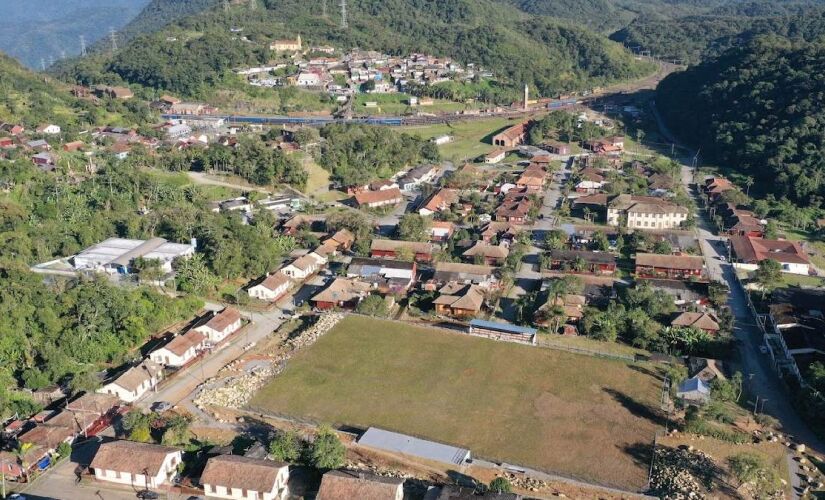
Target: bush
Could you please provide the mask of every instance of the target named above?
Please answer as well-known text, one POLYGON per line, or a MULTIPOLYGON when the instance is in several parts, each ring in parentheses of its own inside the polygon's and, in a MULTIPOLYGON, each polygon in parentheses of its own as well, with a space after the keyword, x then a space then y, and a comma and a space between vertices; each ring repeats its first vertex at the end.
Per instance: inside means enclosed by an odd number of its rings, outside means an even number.
POLYGON ((489 487, 489 491, 496 493, 511 493, 512 489, 510 482, 506 478, 502 477, 497 477, 490 482, 489 487))
POLYGON ((277 460, 288 462, 294 462, 300 457, 302 444, 297 434, 293 431, 279 432, 270 443, 268 450, 271 456, 277 460))
POLYGON ((309 458, 309 464, 318 469, 334 469, 343 466, 345 458, 346 450, 335 431, 330 426, 321 426, 315 439, 310 447, 309 458))

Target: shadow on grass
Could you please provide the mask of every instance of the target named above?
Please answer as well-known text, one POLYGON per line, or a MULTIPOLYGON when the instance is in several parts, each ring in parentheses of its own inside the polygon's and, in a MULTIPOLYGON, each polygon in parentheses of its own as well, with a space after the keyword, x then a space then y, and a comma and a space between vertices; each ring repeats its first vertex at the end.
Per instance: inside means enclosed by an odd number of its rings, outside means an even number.
POLYGON ((474 478, 461 472, 453 470, 448 470, 447 473, 448 478, 456 485, 465 488, 475 489, 478 485, 478 481, 474 478))
POLYGON ((636 400, 622 392, 614 389, 605 388, 604 391, 610 395, 613 399, 619 403, 632 414, 637 417, 645 419, 657 425, 663 426, 666 421, 663 415, 659 414, 656 410, 647 405, 636 400))
POLYGON ((643 374, 654 378, 660 381, 664 381, 664 377, 660 370, 648 368, 648 367, 637 365, 630 365, 629 367, 630 369, 643 374))
POLYGON ((632 459, 635 464, 644 467, 649 467, 653 456, 653 447, 652 443, 639 442, 622 446, 620 445, 615 445, 632 459))

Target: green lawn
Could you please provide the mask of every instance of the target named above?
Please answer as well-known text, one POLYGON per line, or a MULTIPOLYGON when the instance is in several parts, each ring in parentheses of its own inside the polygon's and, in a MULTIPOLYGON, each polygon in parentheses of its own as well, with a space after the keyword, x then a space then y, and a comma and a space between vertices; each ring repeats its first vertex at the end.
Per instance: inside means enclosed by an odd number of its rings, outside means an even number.
POLYGON ((372 425, 468 447, 478 456, 527 465, 614 486, 637 489, 645 484, 648 464, 637 454, 651 444, 658 420, 652 408, 656 408, 660 383, 649 368, 536 347, 491 341, 461 334, 350 315, 313 346, 297 354, 282 372, 260 391, 249 406, 259 411, 306 417, 319 421, 365 427, 372 425))
POLYGON ((491 144, 490 137, 505 128, 514 125, 517 121, 501 118, 494 118, 487 120, 478 120, 426 126, 419 126, 403 127, 401 130, 425 139, 429 139, 443 135, 449 135, 453 136, 453 141, 438 147, 445 158, 455 161, 461 161, 474 158, 487 153, 495 149, 491 144))

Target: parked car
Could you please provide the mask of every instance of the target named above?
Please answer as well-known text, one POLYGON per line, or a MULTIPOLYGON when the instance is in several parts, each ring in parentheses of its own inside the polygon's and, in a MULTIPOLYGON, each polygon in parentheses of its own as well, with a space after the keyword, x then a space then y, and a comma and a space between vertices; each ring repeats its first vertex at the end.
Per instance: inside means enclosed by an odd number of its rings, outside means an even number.
POLYGON ((151 405, 151 410, 158 413, 162 413, 169 410, 173 407, 172 403, 165 401, 158 401, 151 405))

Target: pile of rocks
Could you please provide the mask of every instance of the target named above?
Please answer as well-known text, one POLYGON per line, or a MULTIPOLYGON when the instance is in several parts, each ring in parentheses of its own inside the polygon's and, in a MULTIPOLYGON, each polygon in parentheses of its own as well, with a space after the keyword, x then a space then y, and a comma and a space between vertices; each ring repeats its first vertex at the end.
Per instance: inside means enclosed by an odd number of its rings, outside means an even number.
POLYGON ((402 478, 407 479, 416 477, 414 475, 406 473, 393 469, 381 467, 371 464, 365 464, 361 462, 347 462, 345 468, 349 470, 353 470, 367 472, 381 477, 402 478))
POLYGON ((515 488, 530 491, 539 491, 549 486, 545 481, 527 476, 517 475, 511 473, 507 473, 503 475, 515 488))
POLYGON ((242 408, 251 400, 254 395, 266 382, 270 378, 280 373, 288 360, 298 351, 313 344, 322 336, 333 328, 345 315, 338 313, 331 313, 319 317, 315 324, 298 335, 286 341, 286 349, 276 357, 272 367, 257 369, 252 373, 229 377, 224 386, 214 389, 200 391, 194 402, 199 409, 209 406, 218 406, 228 408, 242 408))
POLYGON ((704 493, 716 472, 717 468, 710 456, 689 446, 677 448, 658 447, 655 451, 654 464, 651 474, 649 493, 660 497, 665 500, 696 500, 705 498, 704 493))

